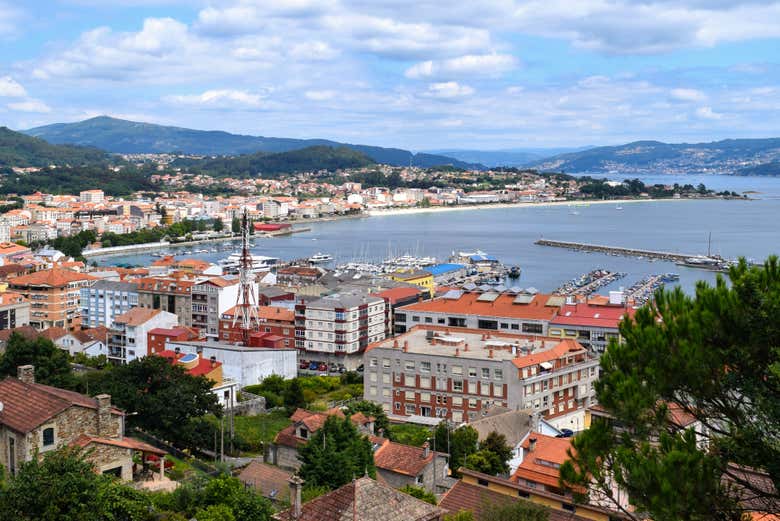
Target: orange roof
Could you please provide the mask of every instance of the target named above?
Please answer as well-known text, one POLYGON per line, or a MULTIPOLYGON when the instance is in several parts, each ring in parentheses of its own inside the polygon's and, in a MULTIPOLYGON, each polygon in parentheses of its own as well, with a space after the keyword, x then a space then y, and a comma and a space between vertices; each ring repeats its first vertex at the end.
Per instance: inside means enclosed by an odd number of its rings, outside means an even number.
POLYGON ((522 443, 525 455, 523 461, 511 478, 513 482, 529 481, 559 488, 559 479, 560 475, 559 468, 568 458, 567 452, 571 447, 571 438, 558 438, 534 432, 522 443), (536 444, 533 451, 528 451, 531 439, 536 439, 536 444))
POLYGON ((400 309, 407 311, 412 311, 469 315, 475 315, 538 320, 552 320, 558 311, 558 306, 545 306, 551 295, 537 294, 529 304, 518 304, 514 303, 517 296, 509 294, 501 294, 492 302, 477 300, 483 294, 477 293, 465 293, 458 300, 439 298, 408 305, 400 309))
POLYGON ((8 291, 0 294, 0 305, 8 305, 18 303, 23 303, 28 301, 22 294, 16 292, 8 291))
MULTIPOLYGON (((286 308, 274 306, 259 306, 256 308, 258 319, 266 321, 294 322, 294 311, 286 308)), ((233 316, 235 315, 237 306, 234 306, 222 313, 222 315, 233 316)))
POLYGON ((92 443, 108 445, 160 455, 165 455, 166 452, 146 443, 129 437, 125 437, 114 439, 91 436, 82 434, 72 443, 83 448, 92 443))
POLYGON ((371 295, 385 299, 387 299, 391 304, 395 304, 398 300, 419 296, 421 291, 419 287, 398 287, 376 292, 371 295))
POLYGON ((92 276, 64 269, 56 268, 46 270, 42 270, 34 273, 13 278, 10 282, 12 286, 40 286, 63 287, 70 283, 75 282, 89 280, 97 280, 97 278, 92 276))
POLYGON ((146 308, 136 307, 114 318, 114 322, 125 324, 132 326, 137 326, 146 322, 160 313, 160 310, 146 308))
POLYGON ((30 251, 28 247, 21 246, 17 244, 9 242, 2 242, 0 245, 0 255, 11 255, 25 252, 30 251))
POLYGON ((376 467, 385 470, 410 476, 417 476, 433 459, 436 453, 429 450, 428 456, 424 456, 424 449, 420 447, 416 447, 393 442, 383 439, 380 446, 374 453, 374 459, 376 467))
POLYGON ((549 362, 562 357, 569 353, 578 353, 588 351, 574 339, 568 339, 562 341, 554 347, 548 350, 527 355, 513 359, 512 363, 519 369, 526 367, 530 367, 545 362, 549 362))

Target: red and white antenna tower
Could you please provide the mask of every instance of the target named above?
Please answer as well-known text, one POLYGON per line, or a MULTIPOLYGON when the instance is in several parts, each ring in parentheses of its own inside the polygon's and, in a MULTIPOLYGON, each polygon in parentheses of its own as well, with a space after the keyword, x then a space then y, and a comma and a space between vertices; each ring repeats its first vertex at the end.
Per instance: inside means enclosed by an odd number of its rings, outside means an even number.
POLYGON ((242 338, 244 345, 249 345, 249 334, 258 327, 258 319, 254 287, 255 276, 252 270, 252 259, 249 249, 249 221, 246 206, 243 211, 241 221, 242 243, 241 255, 239 263, 239 289, 233 322, 233 328, 238 323, 242 332, 242 338))

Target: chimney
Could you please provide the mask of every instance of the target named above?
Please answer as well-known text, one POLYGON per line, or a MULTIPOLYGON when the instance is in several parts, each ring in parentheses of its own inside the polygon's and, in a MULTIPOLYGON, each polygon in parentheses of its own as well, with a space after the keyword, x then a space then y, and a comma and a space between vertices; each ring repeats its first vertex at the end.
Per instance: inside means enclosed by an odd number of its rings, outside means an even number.
POLYGON ((17 377, 22 383, 29 384, 35 384, 35 370, 33 365, 24 365, 17 368, 17 377))
POLYGON ((429 442, 426 441, 422 446, 423 450, 422 457, 423 459, 427 459, 429 457, 430 453, 430 447, 429 442))
POLYGON ((213 357, 210 357, 210 363, 212 368, 214 368, 216 365, 217 361, 215 356, 211 356, 213 357))
POLYGON ((94 397, 97 402, 97 435, 109 437, 116 435, 116 433, 110 432, 109 429, 111 422, 111 396, 108 394, 101 394, 94 397))
POLYGON ((469 349, 469 344, 466 342, 464 345, 464 351, 466 351, 466 353, 469 349))
POLYGON ((528 450, 529 453, 534 451, 536 446, 537 438, 533 437, 529 439, 529 443, 528 450))
POLYGON ((457 357, 460 356, 460 349, 458 348, 456 348, 455 355, 453 355, 457 357))
POLYGON ((488 357, 492 359, 494 356, 493 349, 490 349, 488 355, 488 357))
POLYGON ((290 495, 292 519, 299 519, 301 515, 302 499, 301 494, 304 481, 296 475, 292 475, 288 481, 290 485, 290 495))
POLYGON ((408 352, 408 341, 405 340, 403 344, 403 352, 408 352))
POLYGON ((398 348, 399 346, 398 340, 396 338, 393 342, 393 348, 398 348))

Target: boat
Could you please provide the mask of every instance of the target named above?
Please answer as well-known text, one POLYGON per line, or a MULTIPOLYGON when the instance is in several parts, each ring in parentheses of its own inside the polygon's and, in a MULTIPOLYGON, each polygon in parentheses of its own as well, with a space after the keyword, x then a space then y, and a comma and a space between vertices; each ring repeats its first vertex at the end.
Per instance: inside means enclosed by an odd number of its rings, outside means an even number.
POLYGON ((509 268, 508 273, 508 277, 512 279, 516 279, 520 277, 521 273, 521 268, 518 266, 513 266, 509 268))
POLYGON ((308 262, 316 264, 321 263, 325 263, 333 260, 333 256, 319 252, 314 255, 308 258, 308 262))
POLYGON ((619 205, 614 208, 617 210, 623 210, 623 207, 619 205))
MULTIPOLYGON (((250 269, 252 273, 264 273, 268 272, 279 262, 280 258, 257 255, 250 255, 251 261, 251 265, 250 269)), ((220 260, 217 264, 222 268, 224 273, 238 273, 240 263, 241 255, 240 253, 234 253, 224 259, 220 260)))

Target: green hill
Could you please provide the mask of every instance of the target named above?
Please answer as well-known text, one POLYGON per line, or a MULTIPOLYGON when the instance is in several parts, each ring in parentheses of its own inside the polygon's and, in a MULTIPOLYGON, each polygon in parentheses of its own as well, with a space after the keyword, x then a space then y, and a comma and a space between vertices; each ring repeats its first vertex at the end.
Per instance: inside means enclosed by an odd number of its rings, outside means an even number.
POLYGON ((346 168, 356 168, 374 164, 373 160, 364 154, 346 147, 313 146, 298 150, 270 154, 261 152, 233 157, 223 157, 199 160, 178 160, 172 165, 182 167, 188 170, 220 177, 251 177, 258 176, 271 177, 284 173, 291 173, 317 171, 322 170, 333 171, 346 168))
POLYGON ((451 165, 463 168, 483 168, 482 165, 467 163, 450 157, 432 154, 414 154, 406 150, 355 144, 346 144, 323 139, 297 139, 242 135, 219 131, 206 131, 123 120, 104 116, 78 122, 54 124, 26 130, 26 134, 42 138, 52 143, 89 146, 116 153, 165 153, 177 151, 200 155, 236 155, 260 152, 273 153, 286 152, 315 146, 346 147, 362 153, 379 163, 401 166, 412 164, 423 167, 451 165))
POLYGON ((109 156, 101 150, 79 146, 63 145, 53 145, 41 139, 13 131, 5 127, 0 127, 0 167, 43 167, 51 165, 79 165, 105 163, 109 162, 109 156))

